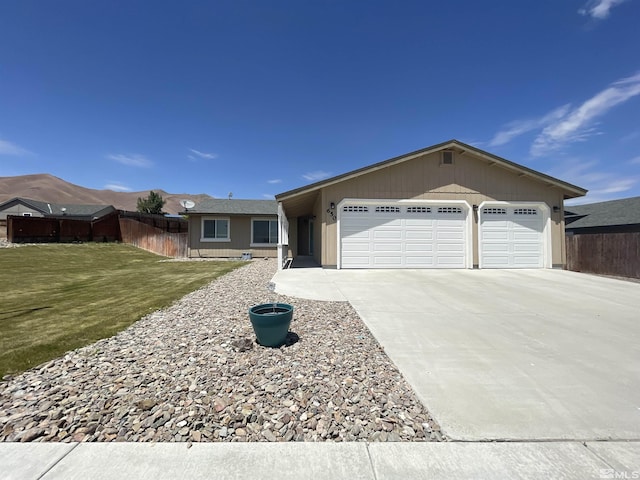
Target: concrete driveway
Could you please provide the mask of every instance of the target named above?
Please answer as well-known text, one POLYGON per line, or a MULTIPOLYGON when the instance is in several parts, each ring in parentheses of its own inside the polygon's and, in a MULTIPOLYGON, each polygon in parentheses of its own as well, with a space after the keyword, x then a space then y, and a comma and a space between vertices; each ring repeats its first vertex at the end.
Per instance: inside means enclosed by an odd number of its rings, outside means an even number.
POLYGON ((279 293, 318 299, 349 300, 438 422, 448 437, 455 440, 554 440, 636 440, 640 439, 640 284, 559 270, 349 270, 293 269, 280 272, 273 278, 279 293))

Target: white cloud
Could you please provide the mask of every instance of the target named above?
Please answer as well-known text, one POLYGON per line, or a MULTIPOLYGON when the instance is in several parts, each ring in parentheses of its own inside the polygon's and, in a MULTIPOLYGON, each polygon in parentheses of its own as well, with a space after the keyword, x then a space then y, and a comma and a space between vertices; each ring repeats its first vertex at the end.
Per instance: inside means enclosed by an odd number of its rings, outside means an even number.
POLYGON ((628 162, 629 164, 640 165, 640 156, 636 156, 638 157, 635 157, 628 162))
POLYGON ((553 176, 564 179, 570 183, 580 186, 589 190, 587 197, 572 200, 566 203, 571 204, 589 203, 611 199, 620 198, 620 193, 630 190, 637 184, 640 178, 627 175, 620 175, 608 168, 602 167, 598 161, 594 160, 586 161, 575 158, 564 162, 550 173, 553 176))
POLYGON ((111 154, 106 156, 106 158, 120 163, 129 166, 146 168, 150 167, 154 164, 143 155, 135 154, 130 154, 126 155, 122 154, 111 154))
POLYGON ((313 171, 302 175, 303 178, 308 181, 314 182, 322 180, 328 178, 331 174, 327 172, 319 170, 317 171, 313 171))
POLYGON ((629 190, 637 183, 637 179, 631 178, 626 178, 622 179, 617 179, 608 181, 604 183, 598 188, 591 191, 594 195, 606 195, 610 194, 623 192, 629 190))
POLYGON ((595 19, 600 20, 607 18, 609 16, 611 8, 622 3, 627 0, 590 0, 582 7, 577 11, 582 15, 589 16, 595 19))
POLYGON ((489 143, 489 147, 502 145, 510 142, 513 138, 537 129, 542 128, 550 123, 563 117, 570 110, 570 105, 568 104, 557 108, 545 115, 539 118, 513 121, 505 125, 504 129, 498 132, 489 143))
MULTIPOLYGON (((201 152, 197 150, 189 148, 188 150, 190 151, 197 156, 204 159, 214 159, 218 157, 218 155, 217 154, 201 152)), ((188 157, 193 160, 195 160, 194 156, 189 155, 188 157)))
POLYGON ((29 151, 11 142, 4 140, 0 139, 0 155, 23 156, 32 154, 29 151))
POLYGON ((278 184, 282 182, 282 180, 280 179, 270 179, 272 180, 268 180, 267 183, 272 184, 278 184))
POLYGON ((112 182, 114 183, 109 183, 104 186, 104 189, 110 190, 118 192, 128 192, 132 191, 132 189, 118 182, 112 182))
POLYGON ((503 145, 524 134, 536 131, 538 132, 530 148, 531 155, 536 157, 561 148, 568 144, 585 140, 592 136, 602 134, 594 125, 597 118, 604 115, 614 107, 640 95, 640 71, 634 75, 617 81, 576 107, 566 104, 553 110, 542 117, 514 121, 507 124, 501 130, 497 132, 489 143, 489 147, 503 145))
POLYGON ((267 199, 272 200, 275 198, 275 195, 271 194, 263 194, 262 196, 267 199))
POLYGON ((616 106, 640 94, 640 72, 632 76, 615 82, 605 89, 586 101, 581 105, 546 126, 534 141, 530 151, 533 156, 539 156, 562 147, 566 144, 584 140, 589 137, 600 133, 591 124, 595 118, 603 115, 616 106))

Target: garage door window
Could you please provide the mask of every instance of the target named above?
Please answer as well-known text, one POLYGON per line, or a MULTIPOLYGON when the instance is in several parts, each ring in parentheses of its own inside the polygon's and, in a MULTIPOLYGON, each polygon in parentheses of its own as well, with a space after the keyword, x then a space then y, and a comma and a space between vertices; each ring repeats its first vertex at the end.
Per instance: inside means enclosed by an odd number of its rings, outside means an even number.
POLYGON ((492 215, 506 215, 508 211, 504 208, 484 208, 482 211, 483 214, 492 215))
POLYGON ((449 214, 461 214, 462 212, 462 208, 458 207, 438 207, 438 213, 449 214))
POLYGON ((376 206, 375 208, 375 212, 378 213, 397 213, 401 212, 399 207, 389 206, 376 206))
POLYGON ((518 208, 514 210, 514 214, 517 215, 537 215, 538 213, 537 209, 525 208, 518 208))
POLYGON ((431 213, 431 208, 429 207, 407 207, 407 213, 431 213))
POLYGON ((364 213, 368 212, 368 207, 366 206, 358 206, 348 205, 343 207, 343 212, 355 212, 364 213))

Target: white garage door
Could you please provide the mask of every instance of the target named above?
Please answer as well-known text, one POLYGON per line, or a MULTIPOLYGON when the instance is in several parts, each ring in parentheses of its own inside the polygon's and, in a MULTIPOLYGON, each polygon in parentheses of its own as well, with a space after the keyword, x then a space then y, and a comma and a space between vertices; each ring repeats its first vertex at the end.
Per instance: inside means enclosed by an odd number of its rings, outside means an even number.
POLYGON ((479 237, 481 262, 481 268, 542 268, 544 264, 544 215, 539 207, 495 206, 488 206, 481 209, 480 233, 479 237))
POLYGON ((466 209, 459 206, 443 205, 391 205, 382 203, 365 205, 351 204, 344 204, 340 210, 340 226, 341 268, 466 268, 466 209))

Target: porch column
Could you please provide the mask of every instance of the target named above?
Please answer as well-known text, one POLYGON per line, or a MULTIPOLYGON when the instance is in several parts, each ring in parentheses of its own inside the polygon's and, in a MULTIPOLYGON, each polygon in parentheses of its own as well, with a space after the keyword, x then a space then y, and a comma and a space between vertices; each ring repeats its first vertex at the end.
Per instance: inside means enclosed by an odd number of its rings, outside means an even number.
POLYGON ((289 224, 281 201, 278 204, 278 243, 277 247, 278 259, 278 268, 279 270, 283 269, 288 257, 289 229, 289 224))

